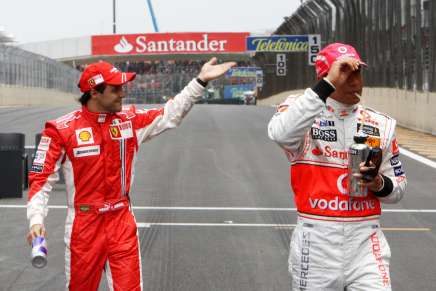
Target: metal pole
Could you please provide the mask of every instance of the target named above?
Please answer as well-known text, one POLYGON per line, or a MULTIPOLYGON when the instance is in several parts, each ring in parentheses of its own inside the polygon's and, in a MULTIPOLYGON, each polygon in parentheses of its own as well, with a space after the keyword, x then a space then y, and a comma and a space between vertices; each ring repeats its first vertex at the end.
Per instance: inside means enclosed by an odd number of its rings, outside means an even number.
POLYGON ((116 0, 113 0, 113 34, 116 34, 116 0))

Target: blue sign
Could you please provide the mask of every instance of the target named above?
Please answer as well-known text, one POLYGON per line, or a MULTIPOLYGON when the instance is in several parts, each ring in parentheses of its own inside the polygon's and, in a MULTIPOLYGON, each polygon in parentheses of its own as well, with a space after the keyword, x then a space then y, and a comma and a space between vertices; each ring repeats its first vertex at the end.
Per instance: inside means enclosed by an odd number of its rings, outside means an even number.
POLYGON ((256 84, 239 84, 237 85, 225 85, 224 88, 224 99, 229 99, 238 98, 242 99, 244 96, 243 92, 248 91, 253 91, 255 88, 256 84))
POLYGON ((246 43, 247 51, 258 52, 307 52, 309 47, 309 35, 275 35, 273 36, 264 36, 246 37, 246 43))
POLYGON ((234 67, 227 71, 225 75, 226 78, 236 77, 245 78, 256 78, 257 71, 261 70, 261 68, 257 67, 234 67))

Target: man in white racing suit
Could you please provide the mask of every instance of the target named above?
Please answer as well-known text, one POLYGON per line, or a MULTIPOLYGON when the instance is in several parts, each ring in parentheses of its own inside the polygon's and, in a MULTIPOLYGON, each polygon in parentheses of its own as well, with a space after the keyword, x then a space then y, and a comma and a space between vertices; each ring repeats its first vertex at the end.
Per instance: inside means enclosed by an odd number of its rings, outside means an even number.
POLYGON ((395 136, 396 121, 388 116, 363 106, 359 103, 363 85, 361 68, 366 65, 353 47, 335 42, 323 49, 318 55, 315 63, 318 82, 313 88, 306 89, 302 95, 290 97, 278 107, 277 113, 273 116, 268 126, 269 137, 283 148, 291 164, 290 180, 298 213, 298 223, 291 240, 289 262, 289 270, 292 276, 292 290, 391 290, 391 280, 389 270, 390 248, 380 227, 381 203, 396 203, 402 198, 406 187, 406 178, 399 158, 399 150, 395 136), (349 195, 347 183, 348 169, 348 150, 353 141, 353 137, 358 131, 368 135, 368 141, 376 141, 382 151, 381 164, 366 166, 362 163, 360 168, 361 174, 373 173, 371 178, 360 182, 368 187, 368 195, 364 197, 353 197, 349 195))

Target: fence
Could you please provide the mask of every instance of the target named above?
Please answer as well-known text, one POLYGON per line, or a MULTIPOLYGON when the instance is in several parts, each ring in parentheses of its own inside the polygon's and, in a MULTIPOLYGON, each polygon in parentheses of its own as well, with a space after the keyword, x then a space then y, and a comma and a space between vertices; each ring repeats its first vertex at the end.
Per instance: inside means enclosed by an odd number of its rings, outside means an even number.
MULTIPOLYGON (((436 1, 430 0, 307 0, 289 17, 285 17, 285 21, 277 28, 274 34, 280 35, 321 34, 323 48, 327 43, 342 42, 353 45, 370 67, 364 72, 365 85, 372 87, 385 87, 396 88, 421 92, 436 92, 436 1)), ((265 85, 262 92, 261 97, 266 97, 286 90, 299 89, 307 87, 313 84, 315 77, 314 68, 307 65, 307 59, 298 54, 287 54, 287 66, 288 76, 282 77, 275 76, 275 54, 267 53, 258 53, 255 57, 256 64, 264 69, 265 75, 265 85)))
POLYGON ((79 91, 76 85, 79 79, 80 72, 68 66, 61 63, 45 57, 31 53, 13 46, 5 45, 0 45, 0 86, 32 87, 50 89, 54 89, 65 92, 79 95, 79 91))

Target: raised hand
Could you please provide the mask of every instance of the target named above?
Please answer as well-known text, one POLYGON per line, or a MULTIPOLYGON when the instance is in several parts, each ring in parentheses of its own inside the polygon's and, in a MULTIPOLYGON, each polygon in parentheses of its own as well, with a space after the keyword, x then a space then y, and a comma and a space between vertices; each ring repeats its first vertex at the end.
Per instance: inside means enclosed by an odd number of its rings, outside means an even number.
POLYGON ((207 82, 218 78, 222 76, 232 67, 236 65, 236 62, 227 62, 217 65, 217 59, 218 58, 214 57, 204 64, 198 76, 198 78, 205 82, 207 82))
POLYGON ((350 57, 342 57, 334 62, 328 73, 326 77, 336 88, 344 84, 351 73, 360 69, 360 66, 365 64, 354 58, 350 57))

